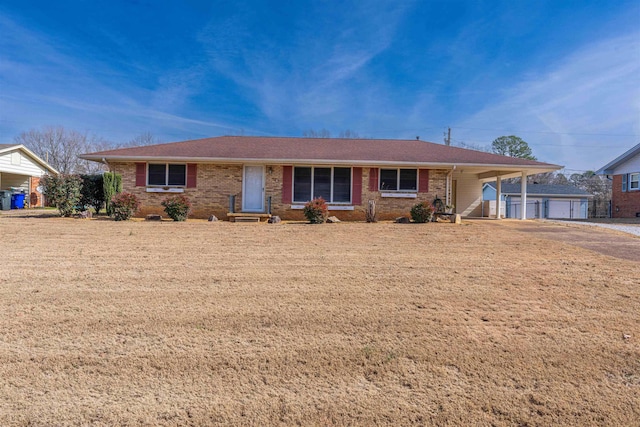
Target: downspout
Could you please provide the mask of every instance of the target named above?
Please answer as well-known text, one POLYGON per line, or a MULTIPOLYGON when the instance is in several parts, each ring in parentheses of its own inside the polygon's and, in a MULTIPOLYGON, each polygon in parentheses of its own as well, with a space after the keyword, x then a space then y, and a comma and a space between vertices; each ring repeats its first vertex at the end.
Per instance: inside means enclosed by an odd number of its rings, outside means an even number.
MULTIPOLYGON (((608 218, 613 218, 613 191, 611 191, 611 199, 609 200, 608 213, 608 218)), ((613 181, 613 176, 608 174, 607 173, 606 178, 607 180, 612 181, 613 181)))
POLYGON ((446 177, 446 190, 445 205, 450 206, 451 204, 451 198, 450 191, 452 183, 451 184, 452 175, 456 168, 456 165, 454 164, 451 169, 448 173, 446 177))

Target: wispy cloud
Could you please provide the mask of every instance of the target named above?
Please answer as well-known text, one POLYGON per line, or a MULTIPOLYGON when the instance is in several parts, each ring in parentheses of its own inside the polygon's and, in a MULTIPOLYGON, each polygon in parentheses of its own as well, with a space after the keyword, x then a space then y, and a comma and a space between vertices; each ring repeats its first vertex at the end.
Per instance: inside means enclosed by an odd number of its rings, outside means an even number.
MULTIPOLYGON (((80 130, 90 130, 109 139, 118 140, 130 138, 144 131, 161 132, 177 134, 181 131, 194 136, 210 135, 212 131, 230 133, 239 126, 234 123, 226 123, 221 120, 208 120, 197 114, 190 117, 186 106, 190 97, 197 93, 203 80, 204 72, 198 63, 175 69, 163 69, 155 75, 155 85, 142 87, 135 80, 135 76, 123 75, 122 69, 113 67, 108 61, 75 54, 65 47, 64 41, 25 26, 7 16, 0 16, 0 32, 6 35, 0 42, 3 54, 0 64, 0 82, 3 88, 0 98, 0 137, 6 142, 22 131, 48 124, 62 125, 80 130)), ((150 71, 148 66, 145 72, 148 78, 150 71)))
POLYGON ((324 23, 310 22, 308 26, 301 22, 292 27, 287 46, 270 45, 275 41, 255 38, 249 28, 251 24, 246 15, 230 17, 222 22, 214 21, 202 31, 199 37, 214 69, 239 86, 241 93, 261 111, 267 121, 279 123, 294 123, 300 126, 308 126, 340 111, 354 111, 358 105, 353 101, 367 95, 358 91, 375 91, 373 80, 363 82, 370 77, 362 74, 372 60, 388 48, 406 9, 397 5, 384 12, 356 3, 347 20, 338 20, 324 23))
POLYGON ((534 149, 534 153, 543 160, 556 162, 578 169, 593 169, 601 166, 592 162, 594 158, 607 159, 612 150, 623 151, 624 147, 636 144, 640 134, 640 33, 636 32, 586 46, 565 59, 549 72, 504 89, 502 97, 465 120, 458 123, 458 139, 470 138, 488 144, 502 132, 509 132, 524 137, 534 149))

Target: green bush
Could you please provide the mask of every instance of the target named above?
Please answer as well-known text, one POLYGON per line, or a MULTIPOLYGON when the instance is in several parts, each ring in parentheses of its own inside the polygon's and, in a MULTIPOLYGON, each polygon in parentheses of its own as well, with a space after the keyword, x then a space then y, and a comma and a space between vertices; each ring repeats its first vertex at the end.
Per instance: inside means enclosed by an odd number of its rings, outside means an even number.
POLYGON ((103 184, 103 175, 99 174, 88 175, 84 175, 80 175, 82 182, 81 196, 79 204, 81 210, 86 210, 90 207, 94 208, 97 215, 104 205, 105 199, 103 184))
POLYGON ((111 206, 111 201, 114 195, 122 192, 122 176, 113 172, 105 172, 103 176, 103 187, 104 193, 105 207, 107 215, 111 216, 115 215, 111 206))
POLYGON ((61 216, 68 217, 72 215, 75 209, 79 204, 81 196, 82 181, 78 175, 70 175, 62 174, 55 176, 46 174, 41 179, 40 184, 43 188, 43 193, 48 203, 56 207, 59 211, 61 216))
POLYGON ((325 201, 322 197, 318 197, 306 203, 303 210, 304 214, 307 219, 312 224, 320 224, 326 222, 328 215, 328 209, 327 205, 325 201))
POLYGON ((411 217, 415 223, 425 223, 431 221, 434 213, 434 209, 432 205, 426 202, 422 202, 413 206, 410 212, 411 217))
POLYGON ((121 192, 111 198, 110 205, 113 213, 112 215, 115 221, 129 220, 139 209, 141 204, 138 198, 134 194, 126 192, 121 192))
POLYGON ((161 203, 167 215, 175 221, 186 221, 187 218, 191 210, 191 203, 189 199, 184 195, 175 195, 177 196, 166 197, 161 203))

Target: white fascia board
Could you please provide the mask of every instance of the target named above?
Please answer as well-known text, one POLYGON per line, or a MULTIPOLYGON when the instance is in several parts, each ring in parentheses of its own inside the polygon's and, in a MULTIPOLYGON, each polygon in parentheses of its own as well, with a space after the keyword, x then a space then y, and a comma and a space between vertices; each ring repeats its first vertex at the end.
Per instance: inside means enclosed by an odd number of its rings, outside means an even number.
POLYGON ((598 175, 611 175, 615 173, 615 168, 625 161, 629 158, 635 155, 640 153, 640 144, 636 145, 629 150, 604 166, 595 172, 598 175))
POLYGON ((173 162, 209 163, 242 164, 263 164, 286 165, 346 165, 369 166, 424 167, 428 166, 433 168, 436 167, 446 169, 452 168, 454 164, 429 163, 358 160, 326 159, 289 159, 267 158, 219 158, 199 157, 195 158, 189 157, 144 156, 104 156, 80 155, 79 157, 83 159, 100 162, 104 159, 110 162, 173 162))
POLYGON ((56 175, 60 173, 30 150, 22 144, 17 144, 4 149, 0 150, 0 154, 6 152, 18 150, 23 152, 29 157, 45 169, 50 172, 56 175))
POLYGON ((7 152, 12 151, 21 146, 19 145, 13 145, 0 149, 0 154, 7 152))
POLYGON ((466 168, 472 167, 477 168, 489 168, 495 170, 515 170, 519 171, 532 169, 537 173, 549 171, 558 170, 563 167, 554 165, 508 165, 473 163, 447 163, 425 162, 411 162, 368 160, 311 159, 288 159, 266 158, 219 158, 195 157, 137 156, 115 156, 111 157, 87 155, 78 156, 83 159, 101 162, 103 158, 110 162, 118 161, 127 162, 173 162, 210 163, 243 164, 270 164, 293 165, 336 165, 359 166, 383 166, 424 168, 441 169, 466 168))

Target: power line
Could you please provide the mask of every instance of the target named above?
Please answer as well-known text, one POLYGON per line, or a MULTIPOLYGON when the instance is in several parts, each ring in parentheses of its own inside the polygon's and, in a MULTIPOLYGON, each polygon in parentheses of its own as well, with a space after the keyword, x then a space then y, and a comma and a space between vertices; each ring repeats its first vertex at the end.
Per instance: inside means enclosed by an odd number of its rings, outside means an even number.
MULTIPOLYGON (((556 144, 534 143, 529 143, 530 146, 549 146, 561 148, 566 147, 594 148, 599 148, 622 147, 628 147, 629 143, 611 144, 610 143, 595 145, 573 144, 562 144, 554 143, 556 144)), ((457 139, 453 142, 460 143, 466 143, 481 144, 489 146, 491 142, 484 141, 470 140, 459 140, 457 139)))
POLYGON ((557 135, 576 135, 599 136, 629 136, 636 137, 640 136, 640 135, 636 134, 623 134, 601 133, 570 132, 562 132, 544 131, 522 130, 507 130, 503 129, 481 128, 455 127, 452 129, 478 130, 499 132, 506 133, 518 133, 522 134, 527 133, 546 134, 557 135))

